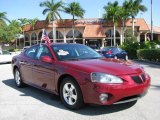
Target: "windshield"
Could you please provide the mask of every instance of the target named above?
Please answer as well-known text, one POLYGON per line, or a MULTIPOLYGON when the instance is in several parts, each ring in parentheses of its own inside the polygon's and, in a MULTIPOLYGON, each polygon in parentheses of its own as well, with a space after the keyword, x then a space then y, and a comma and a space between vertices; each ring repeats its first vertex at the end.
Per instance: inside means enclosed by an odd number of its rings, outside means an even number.
POLYGON ((101 55, 89 47, 84 45, 78 44, 58 44, 56 45, 52 45, 52 48, 56 55, 59 60, 72 60, 87 59, 95 59, 104 58, 101 55))

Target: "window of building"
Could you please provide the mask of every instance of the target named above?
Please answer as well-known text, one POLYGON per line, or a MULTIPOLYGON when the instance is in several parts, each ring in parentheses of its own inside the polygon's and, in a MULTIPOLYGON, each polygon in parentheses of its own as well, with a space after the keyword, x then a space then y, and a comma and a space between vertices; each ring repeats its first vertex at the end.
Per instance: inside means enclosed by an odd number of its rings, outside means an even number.
POLYGON ((120 45, 120 35, 118 31, 116 31, 116 36, 115 34, 116 39, 116 43, 114 43, 114 30, 112 29, 109 30, 105 32, 106 37, 105 42, 105 46, 111 46, 120 45))
MULTIPOLYGON (((63 35, 60 31, 56 31, 56 42, 63 42, 64 40, 62 39, 64 39, 63 35)), ((51 31, 48 35, 51 40, 53 40, 53 31, 51 31)))
POLYGON ((35 32, 33 32, 31 36, 31 41, 32 45, 37 43, 37 36, 35 32))
MULTIPOLYGON (((83 44, 83 41, 81 32, 77 30, 75 30, 74 33, 75 42, 78 43, 83 44)), ((66 36, 68 44, 69 43, 73 43, 73 31, 71 29, 67 34, 66 36)))
POLYGON ((29 34, 25 34, 25 46, 29 46, 30 44, 30 35, 29 34))

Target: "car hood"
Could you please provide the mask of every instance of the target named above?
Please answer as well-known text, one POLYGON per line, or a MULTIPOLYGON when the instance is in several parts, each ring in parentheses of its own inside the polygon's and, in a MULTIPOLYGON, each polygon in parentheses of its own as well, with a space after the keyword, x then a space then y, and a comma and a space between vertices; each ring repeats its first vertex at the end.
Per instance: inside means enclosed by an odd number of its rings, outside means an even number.
POLYGON ((135 74, 143 72, 143 68, 137 64, 134 63, 130 61, 125 61, 113 59, 90 59, 92 60, 87 60, 71 61, 63 61, 62 64, 63 65, 68 67, 69 68, 89 73, 94 72, 99 72, 115 75, 122 75, 131 74, 135 74))

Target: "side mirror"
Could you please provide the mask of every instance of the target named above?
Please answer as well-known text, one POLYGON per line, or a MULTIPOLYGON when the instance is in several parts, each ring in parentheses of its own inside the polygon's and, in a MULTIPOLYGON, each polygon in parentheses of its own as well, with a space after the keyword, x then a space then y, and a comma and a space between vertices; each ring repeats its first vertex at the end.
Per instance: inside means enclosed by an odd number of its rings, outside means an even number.
POLYGON ((52 58, 48 56, 42 56, 41 59, 42 62, 51 63, 53 62, 52 58))

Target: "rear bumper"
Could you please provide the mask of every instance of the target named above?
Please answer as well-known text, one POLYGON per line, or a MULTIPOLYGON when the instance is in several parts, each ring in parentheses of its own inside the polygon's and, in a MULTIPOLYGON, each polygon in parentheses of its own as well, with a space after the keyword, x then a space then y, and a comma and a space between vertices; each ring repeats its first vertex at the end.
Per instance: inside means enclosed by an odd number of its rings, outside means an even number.
POLYGON ((116 56, 113 54, 104 54, 103 53, 104 57, 109 58, 114 58, 116 56))
POLYGON ((140 85, 133 82, 131 83, 127 83, 116 85, 97 83, 88 83, 87 85, 81 86, 83 87, 82 89, 84 100, 85 103, 89 103, 93 104, 104 105, 118 104, 122 103, 129 102, 137 100, 145 95, 150 85, 150 78, 147 80, 142 84, 140 84, 140 85), (104 102, 100 101, 100 95, 103 94, 107 94, 109 96, 107 101, 104 102))

